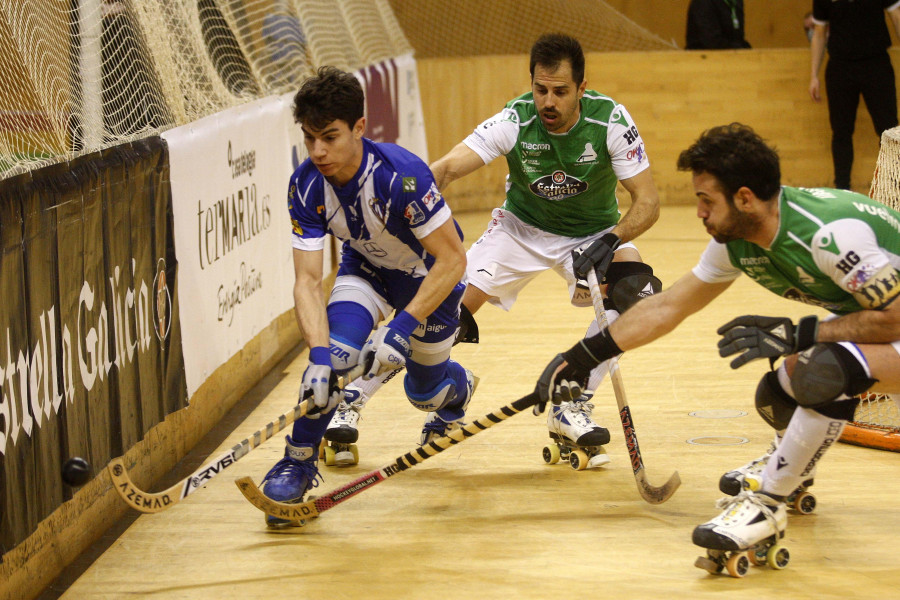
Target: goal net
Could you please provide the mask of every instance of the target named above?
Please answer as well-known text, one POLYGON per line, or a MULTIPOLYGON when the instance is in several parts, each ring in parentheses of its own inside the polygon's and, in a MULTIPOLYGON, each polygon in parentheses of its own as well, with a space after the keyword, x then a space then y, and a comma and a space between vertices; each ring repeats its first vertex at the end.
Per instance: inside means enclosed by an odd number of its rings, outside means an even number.
MULTIPOLYGON (((897 395, 867 393, 860 396, 860 402, 853 419, 845 428, 840 441, 869 447, 900 452, 900 412, 896 401, 897 395)), ((882 136, 881 146, 869 195, 874 199, 896 210, 900 210, 900 127, 885 131, 882 136)))
POLYGON ((163 131, 248 101, 292 90, 319 65, 332 65, 345 70, 354 70, 413 51, 386 0, 0 0, 0 179, 163 131))

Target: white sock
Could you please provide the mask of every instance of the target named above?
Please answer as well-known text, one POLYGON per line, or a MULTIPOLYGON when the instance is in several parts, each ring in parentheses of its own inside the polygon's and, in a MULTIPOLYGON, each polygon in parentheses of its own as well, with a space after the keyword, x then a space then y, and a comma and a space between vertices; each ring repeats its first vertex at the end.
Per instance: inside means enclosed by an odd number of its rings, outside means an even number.
MULTIPOLYGON (((604 361, 599 364, 591 371, 587 386, 587 390, 592 392, 598 388, 609 371, 609 361, 604 361)), ((595 318, 590 324, 584 337, 589 337, 600 332, 600 326, 595 318)), ((619 317, 618 311, 610 309, 606 311, 607 320, 610 325, 619 317)))
POLYGON ((402 372, 402 369, 389 372, 379 377, 374 377, 366 381, 361 377, 356 379, 350 384, 361 392, 360 404, 363 405, 372 397, 390 380, 402 372))
POLYGON ((798 407, 795 412, 777 448, 770 458, 763 473, 762 491, 779 496, 789 496, 809 475, 819 459, 840 436, 846 421, 828 417, 808 408, 798 407))

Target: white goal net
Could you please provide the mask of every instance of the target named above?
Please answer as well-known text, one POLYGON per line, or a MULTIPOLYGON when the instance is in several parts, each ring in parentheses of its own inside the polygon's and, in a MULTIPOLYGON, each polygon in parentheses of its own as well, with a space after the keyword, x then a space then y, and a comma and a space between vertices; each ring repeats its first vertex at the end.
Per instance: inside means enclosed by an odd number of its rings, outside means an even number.
POLYGON ((0 178, 163 131, 257 98, 292 91, 315 67, 328 64, 350 71, 412 51, 387 0, 0 0, 0 178))
MULTIPOLYGON (((892 395, 867 393, 860 396, 861 401, 855 413, 853 421, 845 428, 842 441, 888 450, 900 451, 900 411, 892 395)), ((900 210, 900 127, 885 131, 882 135, 881 146, 869 195, 874 199, 896 210, 900 210)))

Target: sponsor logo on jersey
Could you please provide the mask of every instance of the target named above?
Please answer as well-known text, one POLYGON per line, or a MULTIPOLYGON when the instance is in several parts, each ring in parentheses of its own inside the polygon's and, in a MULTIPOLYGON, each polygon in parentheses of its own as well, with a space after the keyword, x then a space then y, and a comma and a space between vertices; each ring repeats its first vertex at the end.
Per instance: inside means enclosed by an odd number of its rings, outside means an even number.
POLYGON ((595 162, 599 156, 589 141, 585 146, 584 152, 582 154, 576 161, 576 163, 586 163, 595 162))
POLYGON ((894 214, 885 207, 875 206, 858 202, 853 202, 854 207, 860 212, 865 212, 874 216, 877 216, 892 226, 895 230, 900 231, 900 222, 894 214))
POLYGON ((833 311, 840 309, 840 305, 821 300, 793 287, 792 287, 785 290, 783 294, 782 294, 784 298, 824 308, 833 311))
POLYGON ((742 266, 749 265, 755 265, 770 264, 770 258, 763 256, 758 257, 740 257, 740 263, 742 266))
POLYGON ((892 265, 888 264, 874 275, 870 277, 865 284, 860 287, 855 297, 865 308, 879 308, 885 306, 900 295, 900 273, 892 265))
POLYGON ((798 277, 801 282, 809 285, 814 284, 816 280, 810 275, 801 267, 797 266, 796 268, 798 277))
POLYGON ((841 253, 834 239, 833 233, 829 232, 825 232, 816 236, 814 243, 817 248, 831 253, 837 255, 841 253))
POLYGON ((293 219, 291 219, 292 229, 294 234, 300 236, 304 235, 303 234, 303 230, 301 226, 297 220, 293 219))
POLYGON ((824 189, 814 188, 799 188, 814 196, 821 199, 833 199, 837 197, 834 194, 824 189))
POLYGON ((367 253, 380 258, 386 257, 388 253, 374 242, 370 240, 368 240, 362 244, 367 253))
POLYGON ((421 336, 428 332, 439 333, 446 329, 447 325, 439 323, 432 323, 427 325, 423 323, 418 325, 416 329, 414 330, 414 334, 421 336))
POLYGON ((377 197, 373 197, 368 200, 368 204, 372 212, 383 224, 386 223, 385 210, 384 202, 377 197))
POLYGON ((633 125, 627 129, 623 135, 623 137, 626 141, 628 145, 632 144, 640 137, 635 125, 633 125))
POLYGON ((524 141, 520 141, 520 147, 525 150, 530 151, 539 151, 550 150, 551 148, 550 143, 531 143, 524 141))
POLYGON ((415 177, 402 177, 402 191, 407 193, 411 193, 416 192, 417 186, 415 177))
POLYGON ((422 202, 425 207, 430 209, 434 205, 441 199, 441 195, 439 191, 434 183, 432 183, 428 191, 421 199, 422 202))
POLYGON ((616 109, 612 114, 610 120, 611 123, 615 123, 620 124, 627 128, 630 126, 628 122, 623 115, 621 110, 616 109))
POLYGON ((847 283, 847 288, 852 292, 856 292, 862 288, 871 278, 875 272, 875 266, 867 264, 857 268, 850 279, 847 283))
POLYGON ((583 181, 560 170, 551 174, 540 178, 535 181, 528 187, 535 195, 553 201, 558 201, 575 196, 584 192, 589 188, 588 183, 583 181))
POLYGON ((636 160, 636 162, 641 163, 644 157, 644 151, 643 144, 639 143, 636 147, 630 150, 626 153, 626 160, 636 160))
POLYGON ((416 201, 410 202, 405 211, 405 216, 409 222, 410 226, 415 226, 425 221, 426 215, 422 209, 416 201))
POLYGON ((860 262, 860 258, 852 249, 836 263, 835 267, 846 275, 850 273, 853 268, 860 262))

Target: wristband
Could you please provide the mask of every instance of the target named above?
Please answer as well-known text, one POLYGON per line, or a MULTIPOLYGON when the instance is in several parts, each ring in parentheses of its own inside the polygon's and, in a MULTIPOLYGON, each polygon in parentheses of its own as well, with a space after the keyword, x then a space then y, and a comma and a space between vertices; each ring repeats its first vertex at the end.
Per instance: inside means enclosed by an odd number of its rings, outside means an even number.
POLYGON ((796 351, 802 351, 810 347, 816 343, 818 324, 818 316, 808 316, 800 319, 797 324, 795 336, 796 351))
POLYGON ((618 235, 610 232, 601 236, 601 240, 605 243, 614 251, 620 246, 622 242, 618 235))
POLYGON ((608 328, 595 335, 584 339, 582 342, 586 348, 597 361, 599 363, 619 355, 624 351, 618 346, 609 333, 608 328))
POLYGON ((309 352, 309 360, 311 364, 326 366, 331 366, 331 356, 329 347, 312 347, 309 352))
POLYGON ((409 313, 404 310, 396 314, 393 320, 388 325, 389 328, 396 330, 408 338, 412 335, 413 331, 420 325, 419 321, 409 313))

